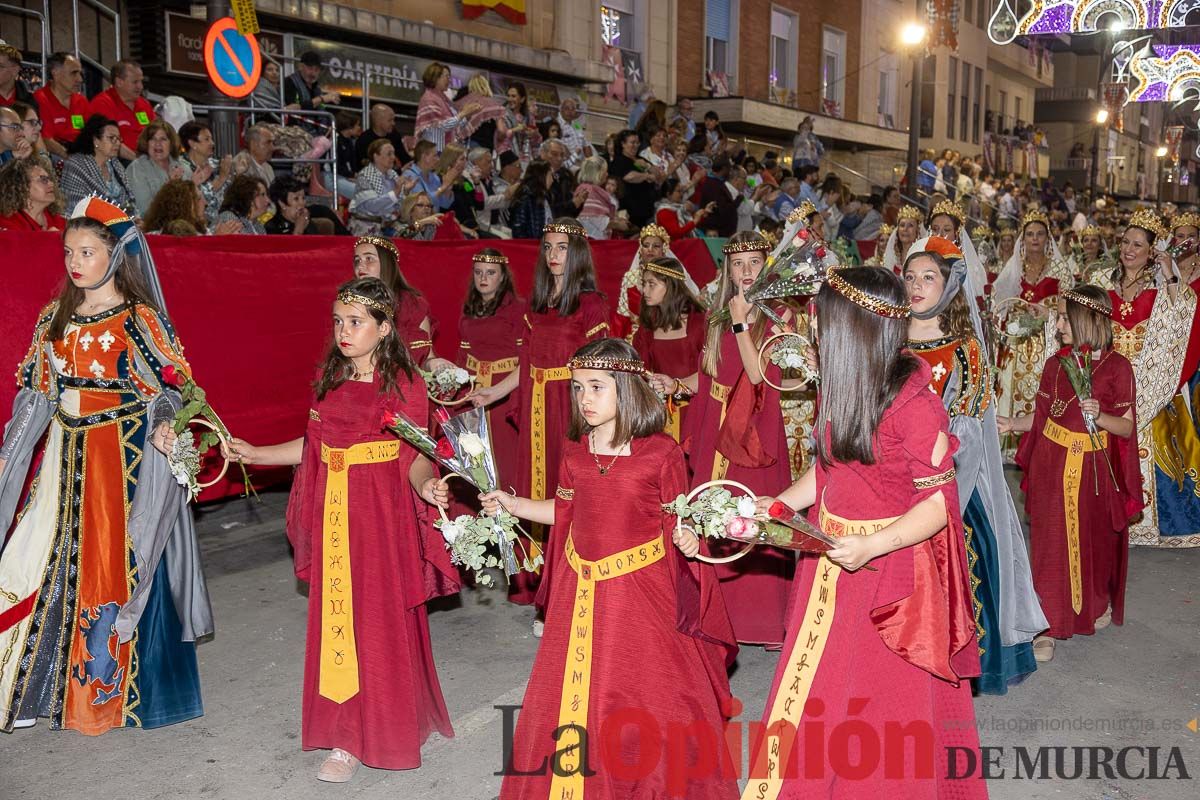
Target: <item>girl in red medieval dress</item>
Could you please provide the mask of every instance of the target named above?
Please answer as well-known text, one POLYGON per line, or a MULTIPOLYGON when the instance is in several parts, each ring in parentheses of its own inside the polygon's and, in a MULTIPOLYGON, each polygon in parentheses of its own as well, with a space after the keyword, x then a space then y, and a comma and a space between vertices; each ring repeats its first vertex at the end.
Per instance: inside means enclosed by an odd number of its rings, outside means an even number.
MULTIPOLYGON (((534 290, 523 315, 522 339, 518 351, 519 367, 496 385, 475 390, 469 397, 476 406, 491 406, 518 389, 518 467, 515 485, 520 495, 540 500, 551 496, 557 481, 559 458, 570 416, 569 371, 565 364, 577 349, 589 341, 604 337, 609 328, 609 311, 603 295, 597 291, 592 255, 583 227, 573 218, 560 218, 544 226, 536 269, 534 290)), ((509 583, 509 600, 521 604, 533 604, 537 591, 537 575, 523 572, 509 583)), ((534 633, 541 636, 542 621, 534 620, 534 633)))
POLYGON ((700 549, 694 533, 676 531, 675 518, 666 509, 688 486, 680 447, 663 432, 664 406, 644 379, 645 367, 629 343, 608 338, 583 346, 569 362, 574 400, 553 499, 536 500, 495 491, 481 498, 491 514, 501 506, 518 516, 555 527, 539 598, 547 607, 547 621, 505 767, 501 800, 543 800, 548 797, 660 798, 675 797, 703 800, 737 797, 737 786, 722 731, 731 700, 726 670, 737 650, 711 567, 685 560, 700 549))
MULTIPOLYGON (((958 758, 957 771, 962 774, 961 752, 979 750, 969 680, 980 672, 952 456, 958 443, 948 432, 948 418, 939 398, 929 390, 930 366, 904 350, 909 310, 900 279, 876 267, 832 269, 816 298, 821 380, 817 419, 817 462, 803 477, 777 498, 797 510, 811 507, 810 521, 843 540, 822 557, 805 557, 793 591, 788 634, 764 712, 765 735, 756 743, 744 798, 854 798, 891 796, 901 784, 906 798, 983 798, 987 790, 976 774, 951 784, 946 758, 958 758), (877 734, 876 757, 847 762, 836 729, 853 724, 877 734), (913 746, 901 745, 904 763, 885 762, 880 752, 901 752, 885 739, 898 729, 916 733, 913 746)), ((762 498, 759 506, 765 511, 776 499, 762 498)))
POLYGON ((1135 450, 1136 392, 1134 374, 1129 361, 1113 349, 1109 298, 1101 288, 1085 284, 1061 294, 1057 328, 1063 347, 1047 364, 1042 374, 1033 416, 998 420, 1001 430, 1026 431, 1016 457, 1024 472, 1023 484, 1030 523, 1030 554, 1034 586, 1049 623, 1048 632, 1034 640, 1034 656, 1041 662, 1052 660, 1056 640, 1091 634, 1111 623, 1122 624, 1129 541, 1128 521, 1142 509, 1141 477, 1135 450), (1083 346, 1091 348, 1091 397, 1080 400, 1069 378, 1063 361, 1074 358, 1083 346), (1095 436, 1089 434, 1083 415, 1092 415, 1099 430, 1095 436))
POLYGON ((686 270, 677 259, 666 257, 646 261, 641 268, 641 299, 639 313, 639 324, 631 342, 650 372, 650 384, 660 396, 672 398, 667 408, 667 432, 678 442, 690 392, 687 385, 696 385, 696 374, 707 331, 703 306, 688 286, 686 270))
MULTIPOLYGON (((728 307, 733 325, 709 325, 698 372, 682 381, 692 394, 682 438, 694 486, 718 479, 735 480, 769 494, 783 490, 791 481, 788 448, 779 392, 764 382, 757 350, 771 329, 769 319, 745 300, 741 292, 756 280, 773 245, 757 232, 736 233, 724 247, 725 260, 711 312, 728 307)), ((735 562, 715 566, 738 642, 774 646, 783 642, 786 605, 796 561, 790 552, 760 547, 735 562)), ((768 365, 768 374, 775 385, 782 385, 779 367, 768 365)))
POLYGON ((310 584, 302 716, 302 748, 331 750, 316 776, 324 782, 350 781, 360 762, 379 769, 411 769, 420 765, 420 747, 432 731, 450 738, 453 733, 435 668, 424 604, 434 597, 457 592, 458 578, 439 534, 428 524, 426 504, 446 505, 448 495, 429 462, 406 443, 382 432, 384 414, 398 411, 420 424, 428 415, 427 391, 393 323, 395 298, 379 279, 361 278, 341 285, 333 308, 334 340, 318 376, 305 437, 281 444, 259 448, 235 438, 225 450, 226 456, 249 464, 298 465, 287 512, 287 534, 295 552, 295 575, 310 584))

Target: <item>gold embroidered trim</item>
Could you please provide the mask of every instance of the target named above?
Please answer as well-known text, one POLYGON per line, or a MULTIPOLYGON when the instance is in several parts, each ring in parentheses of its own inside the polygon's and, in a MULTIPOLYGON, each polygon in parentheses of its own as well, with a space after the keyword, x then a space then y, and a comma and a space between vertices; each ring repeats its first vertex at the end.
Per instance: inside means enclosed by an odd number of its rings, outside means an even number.
POLYGON ((559 485, 556 490, 556 497, 565 501, 572 501, 574 497, 575 491, 574 489, 567 489, 559 485))
POLYGON ((956 472, 953 467, 942 473, 913 480, 914 487, 920 490, 932 488, 949 483, 955 479, 956 472))
POLYGON ((602 322, 596 326, 586 332, 586 337, 589 338, 593 336, 597 333, 608 328, 608 322, 602 322))
POLYGON ((309 409, 309 412, 308 412, 310 420, 317 421, 321 421, 319 413, 314 409, 309 409))

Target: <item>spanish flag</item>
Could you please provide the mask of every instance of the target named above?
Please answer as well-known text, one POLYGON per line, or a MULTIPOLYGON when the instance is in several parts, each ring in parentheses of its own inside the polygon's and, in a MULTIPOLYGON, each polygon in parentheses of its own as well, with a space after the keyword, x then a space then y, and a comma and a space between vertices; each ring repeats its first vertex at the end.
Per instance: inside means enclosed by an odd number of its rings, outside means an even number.
POLYGON ((510 23, 518 25, 526 25, 525 0, 462 0, 463 10, 463 18, 468 19, 475 19, 490 9, 502 16, 510 23))

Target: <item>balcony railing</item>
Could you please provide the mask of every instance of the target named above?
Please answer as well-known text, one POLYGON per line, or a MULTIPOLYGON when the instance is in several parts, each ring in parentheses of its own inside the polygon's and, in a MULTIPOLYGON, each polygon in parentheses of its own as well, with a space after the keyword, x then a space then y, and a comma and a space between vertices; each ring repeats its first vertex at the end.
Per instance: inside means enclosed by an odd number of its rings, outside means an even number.
POLYGON ((1040 88, 1036 90, 1036 102, 1092 101, 1096 99, 1096 88, 1076 87, 1055 87, 1053 88, 1040 88))

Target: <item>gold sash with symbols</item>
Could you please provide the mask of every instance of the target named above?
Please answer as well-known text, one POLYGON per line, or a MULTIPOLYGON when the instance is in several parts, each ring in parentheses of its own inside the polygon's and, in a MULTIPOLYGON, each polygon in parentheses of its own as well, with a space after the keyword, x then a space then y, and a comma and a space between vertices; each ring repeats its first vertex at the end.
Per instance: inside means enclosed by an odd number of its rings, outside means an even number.
POLYGON ((537 500, 546 499, 546 397, 546 382, 569 379, 571 374, 570 369, 565 366, 547 369, 530 366, 530 373, 532 380, 531 415, 529 433, 531 440, 531 483, 530 498, 537 500))
POLYGON ((560 756, 552 781, 549 796, 552 800, 584 800, 584 767, 586 754, 582 752, 583 733, 587 728, 591 671, 593 630, 595 625, 594 604, 596 583, 625 576, 658 562, 666 555, 662 534, 647 542, 596 561, 588 561, 581 558, 575 549, 572 536, 568 533, 564 550, 567 562, 577 575, 576 598, 568 643, 557 729, 560 737, 557 749, 560 756), (573 745, 563 743, 563 738, 573 730, 578 738, 573 745))
POLYGON ((1068 561, 1072 609, 1077 615, 1082 609, 1082 587, 1081 572, 1079 494, 1082 478, 1084 454, 1106 448, 1108 443, 1108 431, 1099 431, 1099 447, 1094 447, 1089 433, 1076 433, 1047 418, 1043 431, 1044 437, 1065 448, 1067 452, 1063 475, 1063 496, 1068 552, 1068 561))
MULTIPOLYGON (((781 790, 785 771, 809 694, 833 624, 838 580, 843 571, 840 566, 823 556, 818 563, 800 629, 789 652, 782 657, 787 666, 780 680, 771 708, 763 744, 767 749, 764 774, 762 770, 763 754, 755 752, 750 765, 750 778, 742 795, 742 800, 775 800, 781 790)), ((868 535, 884 528, 900 517, 872 520, 851 520, 829 513, 822 504, 819 517, 820 529, 832 535, 868 535)))
POLYGON ((517 368, 519 359, 515 357, 492 361, 484 361, 477 359, 472 355, 468 355, 466 361, 466 369, 474 374, 478 385, 485 388, 493 386, 495 375, 508 373, 517 368))
POLYGON ((319 675, 319 694, 339 704, 355 696, 359 690, 359 678, 353 619, 353 601, 349 541, 348 476, 350 466, 394 461, 398 458, 401 444, 399 440, 361 443, 341 450, 322 444, 321 458, 328 466, 324 501, 322 541, 321 630, 319 675))

